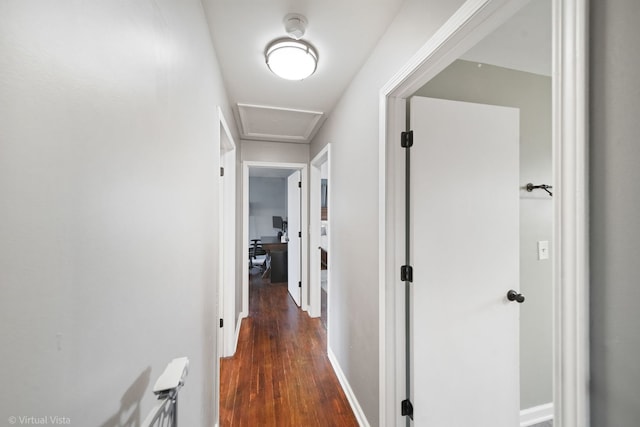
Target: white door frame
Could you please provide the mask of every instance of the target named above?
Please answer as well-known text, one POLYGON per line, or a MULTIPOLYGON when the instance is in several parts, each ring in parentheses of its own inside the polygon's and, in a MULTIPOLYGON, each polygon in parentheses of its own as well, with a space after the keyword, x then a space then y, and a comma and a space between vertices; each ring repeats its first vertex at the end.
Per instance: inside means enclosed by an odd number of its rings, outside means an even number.
POLYGON ((218 301, 214 302, 218 308, 218 317, 222 319, 227 326, 220 328, 216 326, 216 372, 214 384, 214 398, 216 425, 219 425, 220 379, 220 358, 232 354, 235 350, 233 315, 235 311, 236 270, 236 256, 235 252, 236 228, 236 145, 221 108, 217 107, 217 126, 214 143, 219 156, 213 168, 223 167, 225 171, 225 176, 221 184, 219 170, 214 170, 214 175, 218 178, 215 182, 217 197, 217 201, 220 205, 217 230, 218 236, 218 272, 216 279, 218 301))
MULTIPOLYGON (((302 268, 301 273, 302 291, 301 296, 301 309, 308 312, 308 202, 308 164, 304 163, 285 163, 253 161, 242 161, 243 173, 243 215, 242 213, 243 225, 242 240, 243 254, 248 254, 249 247, 249 168, 270 168, 300 170, 301 172, 302 190, 301 209, 302 224, 301 261, 302 268)), ((249 280, 248 255, 242 261, 243 288, 242 317, 246 317, 249 312, 249 280)))
MULTIPOLYGON (((587 155, 587 0, 553 0, 553 77, 552 90, 554 186, 554 233, 552 249, 554 268, 554 425, 561 427, 589 427, 588 295, 588 218, 587 155)), ((527 0, 468 0, 400 70, 380 91, 379 189, 380 217, 379 223, 380 367, 380 420, 383 425, 404 425, 406 421, 399 413, 400 402, 404 399, 404 300, 399 266, 403 264, 404 231, 404 161, 404 153, 399 141, 400 132, 406 130, 406 99, 468 49, 494 30, 525 4, 527 0)))
POLYGON ((218 117, 220 137, 220 166, 224 168, 223 191, 219 198, 223 201, 224 209, 221 227, 222 239, 221 249, 224 254, 224 263, 220 266, 222 281, 219 288, 222 294, 222 318, 224 323, 222 345, 223 343, 222 356, 226 357, 234 355, 237 341, 236 337, 235 300, 237 283, 236 278, 236 145, 228 125, 220 108, 218 106, 218 117))
MULTIPOLYGON (((326 161, 329 170, 328 175, 331 176, 330 163, 330 144, 327 144, 313 159, 310 163, 310 179, 309 184, 310 190, 309 211, 309 251, 310 255, 309 260, 309 317, 321 317, 321 265, 318 250, 320 246, 321 238, 320 230, 321 228, 321 205, 320 201, 321 193, 321 167, 326 161)), ((328 244, 328 254, 333 253, 329 250, 331 245, 329 233, 328 244)))

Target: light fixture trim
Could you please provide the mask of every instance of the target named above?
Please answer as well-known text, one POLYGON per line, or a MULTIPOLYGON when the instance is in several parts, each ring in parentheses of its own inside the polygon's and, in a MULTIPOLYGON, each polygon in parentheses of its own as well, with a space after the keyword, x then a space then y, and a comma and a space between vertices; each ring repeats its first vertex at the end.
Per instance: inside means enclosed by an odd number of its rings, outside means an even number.
POLYGON ((265 54, 266 64, 272 72, 283 79, 292 80, 302 80, 312 75, 317 70, 318 55, 316 50, 306 41, 287 38, 275 40, 268 45, 265 54))

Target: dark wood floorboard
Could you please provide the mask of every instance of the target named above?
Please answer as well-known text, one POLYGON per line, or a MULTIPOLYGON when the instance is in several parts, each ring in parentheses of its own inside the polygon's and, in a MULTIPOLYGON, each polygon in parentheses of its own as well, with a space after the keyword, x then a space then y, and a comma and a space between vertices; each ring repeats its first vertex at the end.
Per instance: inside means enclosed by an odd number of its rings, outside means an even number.
POLYGON ((288 294, 287 284, 273 284, 256 275, 250 277, 250 314, 242 323, 236 355, 221 360, 221 386, 220 419, 221 427, 258 426, 293 426, 300 427, 323 426, 359 426, 327 357, 326 350, 326 332, 319 319, 312 319, 298 308, 288 294))

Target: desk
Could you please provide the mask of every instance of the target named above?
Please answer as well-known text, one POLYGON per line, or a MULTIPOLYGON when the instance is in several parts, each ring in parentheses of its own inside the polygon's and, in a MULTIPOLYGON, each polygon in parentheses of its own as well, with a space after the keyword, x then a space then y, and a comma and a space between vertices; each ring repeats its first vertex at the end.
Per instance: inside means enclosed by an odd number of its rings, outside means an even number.
POLYGON ((269 253, 272 251, 286 251, 287 249, 287 242, 283 243, 277 242, 279 243, 262 243, 262 247, 264 248, 267 253, 269 253))
POLYGON ((263 277, 270 275, 272 283, 280 283, 288 281, 288 260, 287 243, 262 243, 262 246, 269 256, 268 257, 269 261, 263 277))

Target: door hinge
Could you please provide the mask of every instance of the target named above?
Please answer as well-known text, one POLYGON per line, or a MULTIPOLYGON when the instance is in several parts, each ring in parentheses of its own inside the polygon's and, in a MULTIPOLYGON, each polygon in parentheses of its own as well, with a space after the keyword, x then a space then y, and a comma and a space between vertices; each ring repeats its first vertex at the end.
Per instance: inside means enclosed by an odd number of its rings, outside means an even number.
POLYGON ((298 187, 301 188, 301 184, 302 184, 300 180, 298 183, 298 187))
POLYGON ((223 328, 224 324, 224 322, 222 318, 220 318, 219 321, 219 327, 222 328, 223 328))
POLYGON ((406 265, 405 265, 401 267, 401 281, 406 282, 412 282, 413 280, 413 270, 412 266, 406 265))
POLYGON ((401 415, 404 416, 409 416, 413 421, 413 406, 409 399, 406 399, 401 402, 401 415))
POLYGON ((224 167, 220 167, 220 176, 223 177, 224 177, 224 167))
POLYGON ((298 237, 301 238, 302 236, 301 231, 298 232, 298 237))
POLYGON ((301 289, 302 285, 301 281, 299 281, 299 282, 299 286, 301 289))
POLYGON ((406 148, 411 147, 413 144, 413 131, 407 131, 405 132, 401 132, 401 147, 406 148))

